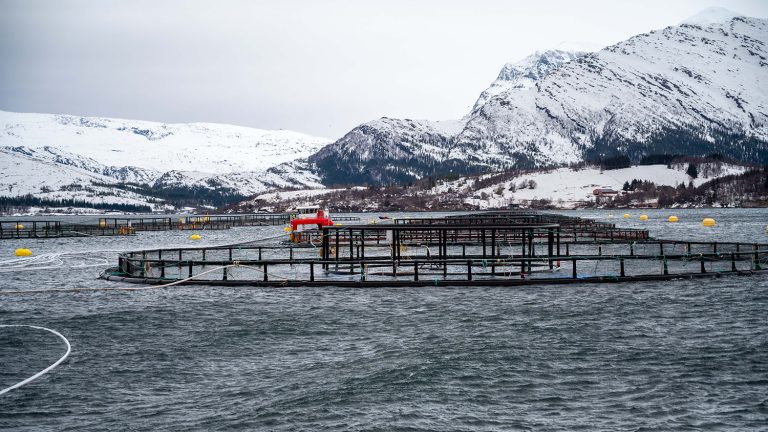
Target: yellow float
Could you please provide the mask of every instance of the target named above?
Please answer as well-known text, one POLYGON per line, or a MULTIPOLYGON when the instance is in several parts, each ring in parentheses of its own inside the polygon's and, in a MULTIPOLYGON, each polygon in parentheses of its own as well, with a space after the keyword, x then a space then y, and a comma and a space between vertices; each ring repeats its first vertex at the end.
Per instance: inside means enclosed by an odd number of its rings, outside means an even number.
POLYGON ((647 221, 649 219, 648 215, 644 214, 639 216, 639 220, 643 221, 647 221))
POLYGON ((628 219, 632 216, 630 214, 626 213, 623 216, 624 219, 628 219))
POLYGON ((679 221, 679 218, 677 216, 671 215, 673 216, 669 216, 668 221, 668 222, 673 223, 675 223, 679 221))
POLYGON ((197 234, 192 234, 190 237, 191 240, 200 240, 202 238, 201 235, 197 234))
POLYGON ((706 218, 702 220, 702 225, 706 227, 713 227, 717 224, 716 223, 715 219, 711 218, 706 218))
POLYGON ((24 225, 22 224, 16 224, 15 227, 16 230, 20 230, 24 229, 24 225))
POLYGON ((21 257, 25 257, 32 256, 33 254, 31 250, 27 248, 19 248, 15 250, 15 256, 21 257))

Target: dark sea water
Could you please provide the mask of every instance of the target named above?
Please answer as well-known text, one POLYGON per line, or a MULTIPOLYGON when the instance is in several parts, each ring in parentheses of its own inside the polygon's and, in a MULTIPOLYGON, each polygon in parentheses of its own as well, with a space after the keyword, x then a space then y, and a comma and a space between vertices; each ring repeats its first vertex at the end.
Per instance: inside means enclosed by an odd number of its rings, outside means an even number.
MULTIPOLYGON (((72 355, 56 369, 33 383, 0 396, 0 430, 699 430, 768 430, 768 277, 758 276, 653 283, 475 288, 394 288, 388 289, 179 287, 137 292, 54 293, 0 296, 0 324, 31 324, 57 329, 72 342, 72 355)), ((101 251, 190 244, 187 233, 145 233, 129 239, 102 238, 0 243, 0 291, 53 287, 121 286, 95 279, 101 269, 113 263, 116 252, 101 251), (38 257, 30 265, 13 261, 13 248, 29 246, 38 257)), ((766 242, 767 210, 684 210, 647 212, 652 219, 646 224, 633 220, 614 219, 620 226, 647 226, 656 237, 766 242), (704 216, 715 216, 719 226, 706 230, 699 225, 704 216), (662 222, 672 212, 681 218, 679 225, 662 222)), ((55 336, 38 330, 0 328, 0 390, 28 377, 58 359, 66 348, 55 336)), ((203 233, 205 243, 216 244, 273 236, 281 226, 203 233)), ((568 213, 607 219, 608 211, 568 213)))

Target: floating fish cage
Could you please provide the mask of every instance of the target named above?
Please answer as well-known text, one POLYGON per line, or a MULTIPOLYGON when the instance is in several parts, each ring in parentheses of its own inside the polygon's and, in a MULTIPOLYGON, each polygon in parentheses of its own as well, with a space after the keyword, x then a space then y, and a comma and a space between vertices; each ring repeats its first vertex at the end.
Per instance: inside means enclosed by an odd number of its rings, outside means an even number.
POLYGON ((34 238, 38 239, 68 237, 115 236, 132 235, 137 232, 152 231, 193 230, 224 230, 232 227, 282 225, 290 221, 290 215, 286 213, 257 213, 255 214, 221 215, 197 215, 177 217, 113 217, 99 218, 98 222, 90 224, 77 223, 63 223, 57 220, 16 220, 0 221, 0 239, 19 239, 34 238))
POLYGON ((515 212, 501 213, 496 212, 437 218, 403 218, 387 224, 331 226, 305 233, 304 244, 292 244, 285 246, 246 244, 201 248, 184 248, 134 251, 120 254, 117 267, 102 274, 105 279, 148 284, 180 283, 184 284, 272 286, 341 286, 364 287, 421 286, 471 286, 580 283, 589 282, 620 282, 709 277, 725 275, 748 275, 763 271, 768 253, 768 245, 731 242, 702 242, 652 239, 646 230, 618 228, 613 224, 559 215, 515 212))

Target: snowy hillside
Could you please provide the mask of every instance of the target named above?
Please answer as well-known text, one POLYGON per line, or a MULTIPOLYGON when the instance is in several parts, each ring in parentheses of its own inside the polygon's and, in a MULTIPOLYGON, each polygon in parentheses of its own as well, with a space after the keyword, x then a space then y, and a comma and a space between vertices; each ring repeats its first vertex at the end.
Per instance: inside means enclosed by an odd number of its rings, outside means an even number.
MULTIPOLYGON (((469 198, 465 202, 484 208, 495 207, 505 207, 509 204, 541 199, 550 200, 558 206, 568 208, 589 201, 594 201, 593 189, 606 187, 620 192, 625 182, 631 182, 635 179, 651 181, 656 184, 676 187, 681 184, 698 186, 710 180, 732 174, 739 174, 746 171, 746 167, 737 165, 718 164, 711 167, 702 167, 702 175, 693 180, 686 172, 687 164, 677 164, 669 168, 665 165, 643 165, 620 169, 602 171, 598 168, 586 168, 582 169, 564 168, 555 169, 523 175, 473 191, 474 198, 469 198)), ((436 186, 431 192, 438 194, 448 190, 471 186, 472 180, 461 179, 436 186)))
POLYGON ((56 199, 81 199, 89 202, 162 203, 165 197, 201 196, 209 201, 228 196, 245 196, 276 188, 297 187, 322 187, 307 165, 294 160, 312 154, 328 140, 288 131, 267 131, 227 125, 203 124, 174 125, 137 121, 40 114, 21 114, 0 111, 0 196, 18 196, 30 193, 39 198, 56 199))
POLYGON ((52 147, 67 152, 86 156, 108 166, 133 166, 161 172, 173 170, 206 172, 213 174, 248 171, 262 171, 279 164, 308 156, 331 141, 291 131, 270 131, 230 125, 205 123, 169 124, 132 120, 45 114, 15 113, 0 111, 0 146, 22 146, 31 148, 52 147))
MULTIPOLYGON (((311 205, 319 197, 333 193, 348 190, 346 189, 338 189, 317 188, 313 189, 305 189, 281 191, 272 192, 261 194, 248 201, 244 201, 247 205, 249 203, 253 204, 261 202, 269 204, 284 201, 292 201, 301 203, 297 205, 311 205)), ((350 190, 365 190, 365 187, 354 187, 350 190)))
POLYGON ((132 167, 113 167, 104 165, 92 159, 47 147, 35 149, 23 147, 0 147, 0 196, 17 196, 31 194, 39 198, 52 199, 75 199, 96 203, 120 203, 141 204, 160 209, 165 208, 164 197, 197 194, 211 199, 217 196, 239 195, 246 196, 274 189, 299 187, 322 188, 318 178, 310 174, 307 167, 296 162, 284 164, 279 167, 257 172, 232 172, 218 175, 192 171, 169 171, 164 173, 132 167))
POLYGON ((427 122, 384 118, 358 126, 339 140, 309 158, 321 171, 325 184, 409 182, 427 176, 460 175, 518 168, 548 167, 624 154, 636 162, 648 154, 721 155, 750 163, 768 163, 768 20, 743 17, 722 9, 710 9, 680 25, 642 34, 596 52, 584 54, 556 51, 540 52, 516 64, 506 65, 495 82, 480 97, 473 110, 448 131, 427 122))
POLYGON ((139 193, 113 188, 108 185, 116 182, 114 178, 86 170, 75 166, 63 164, 44 158, 38 158, 15 151, 9 151, 4 148, 0 148, 0 196, 18 196, 31 194, 38 198, 52 200, 74 199, 92 203, 147 205, 156 210, 162 210, 167 207, 161 201, 155 200, 148 196, 139 193))

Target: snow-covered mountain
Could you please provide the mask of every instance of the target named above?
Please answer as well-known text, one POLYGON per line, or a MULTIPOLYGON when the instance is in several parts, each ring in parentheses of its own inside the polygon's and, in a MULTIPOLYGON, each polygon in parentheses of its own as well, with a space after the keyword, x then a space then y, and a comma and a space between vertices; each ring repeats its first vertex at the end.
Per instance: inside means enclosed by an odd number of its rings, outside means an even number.
POLYGON ((564 64, 573 60, 585 54, 585 52, 575 51, 566 51, 558 49, 538 51, 518 62, 505 64, 494 82, 485 90, 481 94, 474 106, 472 112, 481 107, 490 99, 495 96, 513 89, 528 89, 534 86, 536 82, 540 80, 564 64))
MULTIPOLYGON (((437 173, 448 173, 465 174, 477 172, 476 167, 452 156, 455 151, 453 144, 455 137, 464 129, 471 116, 458 120, 440 121, 382 118, 360 125, 329 146, 325 147, 309 158, 323 178, 325 184, 357 182, 378 184, 408 181, 437 173)), ((548 50, 535 53, 518 62, 505 64, 498 77, 480 96, 475 105, 476 109, 498 94, 529 89, 539 80, 583 53, 558 50, 548 50)))
MULTIPOLYGON (((445 165, 449 155, 451 138, 459 132, 464 125, 462 121, 451 121, 439 122, 405 119, 392 119, 386 117, 360 125, 334 143, 325 147, 308 159, 322 176, 324 183, 330 185, 337 183, 369 183, 378 184, 404 181, 433 174, 437 165, 445 165)), ((461 163, 454 168, 461 171, 461 163)))
POLYGON ((230 125, 206 123, 170 124, 143 121, 93 117, 81 117, 65 115, 16 113, 0 111, 0 146, 22 146, 32 148, 49 147, 75 154, 85 155, 105 165, 114 166, 133 166, 163 172, 172 170, 195 171, 216 174, 249 171, 262 171, 276 165, 311 155, 331 140, 283 130, 273 131, 230 125))
POLYGON ((697 154, 720 153, 738 160, 763 163, 768 161, 768 50, 764 47, 768 39, 768 20, 737 17, 724 22, 703 26, 685 24, 643 34, 566 64, 539 81, 534 88, 524 92, 506 92, 494 98, 473 113, 465 128, 455 139, 455 148, 472 148, 474 153, 484 154, 490 169, 497 164, 510 162, 524 166, 539 166, 565 163, 615 154, 625 154, 636 160, 649 153, 697 154))
POLYGON ((280 187, 319 187, 318 178, 311 175, 308 169, 294 160, 310 155, 330 141, 290 131, 268 131, 236 126, 204 123, 188 124, 167 124, 139 121, 59 115, 0 112, 0 196, 15 196, 30 193, 42 198, 59 199, 74 198, 97 203, 96 196, 126 197, 125 183, 134 184, 131 199, 147 203, 158 202, 151 196, 183 195, 185 191, 194 194, 202 193, 209 198, 218 195, 249 195, 280 187))
POLYGON ((593 53, 555 53, 532 56, 514 66, 505 66, 499 78, 479 99, 473 110, 449 131, 432 127, 429 122, 391 119, 382 119, 359 126, 337 141, 308 159, 320 169, 326 183, 382 183, 407 181, 430 175, 462 174, 516 168, 551 166, 624 154, 636 161, 643 156, 656 153, 702 155, 717 153, 745 162, 768 163, 768 20, 744 17, 722 10, 708 10, 682 24, 639 35, 593 53))

